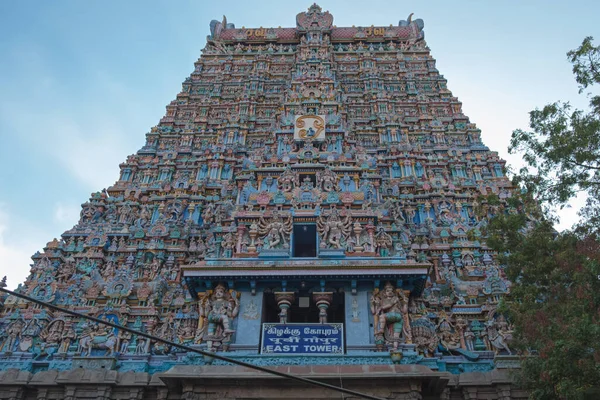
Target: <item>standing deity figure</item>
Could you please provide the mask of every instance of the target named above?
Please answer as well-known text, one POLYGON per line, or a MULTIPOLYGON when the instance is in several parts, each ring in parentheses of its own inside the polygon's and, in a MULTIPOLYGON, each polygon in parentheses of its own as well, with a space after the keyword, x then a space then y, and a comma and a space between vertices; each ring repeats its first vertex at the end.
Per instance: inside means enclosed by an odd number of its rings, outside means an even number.
POLYGON ((286 307, 282 307, 280 312, 278 315, 280 319, 280 323, 283 324, 287 324, 288 318, 288 308, 286 307))
POLYGON ((412 337, 410 323, 408 315, 408 300, 402 289, 395 290, 391 283, 386 282, 383 292, 375 291, 371 299, 371 311, 374 316, 375 335, 376 343, 381 349, 385 343, 391 343, 396 351, 402 335, 404 342, 408 344, 412 343, 412 337))
POLYGON ((204 339, 206 339, 209 350, 212 351, 216 349, 215 342, 220 342, 223 346, 224 350, 228 349, 232 334, 236 331, 232 329, 233 318, 236 318, 239 312, 239 296, 237 292, 233 291, 227 291, 223 285, 219 284, 211 295, 203 298, 200 302, 200 320, 199 327, 200 333, 204 333, 204 339))
POLYGON ((390 253, 390 249, 392 248, 393 242, 392 237, 386 232, 384 227, 380 225, 378 228, 378 232, 376 236, 376 240, 378 252, 381 257, 388 257, 390 253))
POLYGON ((2 352, 12 352, 21 336, 22 331, 25 326, 25 322, 20 318, 9 325, 5 332, 6 338, 1 348, 2 352))
POLYGON ((464 334, 466 349, 469 351, 474 351, 474 343, 475 335, 468 326, 464 334))
POLYGON ((335 249, 341 249, 345 247, 345 242, 352 230, 352 222, 349 214, 342 221, 340 218, 336 210, 327 217, 326 221, 321 215, 317 220, 317 229, 322 239, 321 242, 322 246, 335 249))
POLYGON ((224 251, 224 257, 232 257, 235 247, 235 243, 236 245, 235 239, 231 232, 227 232, 223 237, 223 239, 221 245, 223 247, 224 251))
POLYGON ((127 354, 129 351, 129 346, 132 336, 133 335, 129 332, 119 330, 118 335, 118 340, 119 344, 118 345, 119 353, 123 354, 127 354))
POLYGON ((76 341, 77 335, 72 325, 68 324, 63 332, 60 344, 58 351, 59 354, 67 353, 72 343, 76 341))
POLYGON ((215 211, 215 207, 213 203, 208 203, 202 212, 201 216, 205 226, 209 225, 213 222, 214 222, 216 218, 215 211))

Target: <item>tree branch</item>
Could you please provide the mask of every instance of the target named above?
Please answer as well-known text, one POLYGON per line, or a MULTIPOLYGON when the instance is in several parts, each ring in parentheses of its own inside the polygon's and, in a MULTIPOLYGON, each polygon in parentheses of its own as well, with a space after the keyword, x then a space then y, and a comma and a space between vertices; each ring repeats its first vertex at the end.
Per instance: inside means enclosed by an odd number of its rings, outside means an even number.
POLYGON ((565 160, 565 161, 575 165, 579 166, 583 168, 589 169, 600 170, 600 167, 579 163, 571 159, 570 159, 565 160))

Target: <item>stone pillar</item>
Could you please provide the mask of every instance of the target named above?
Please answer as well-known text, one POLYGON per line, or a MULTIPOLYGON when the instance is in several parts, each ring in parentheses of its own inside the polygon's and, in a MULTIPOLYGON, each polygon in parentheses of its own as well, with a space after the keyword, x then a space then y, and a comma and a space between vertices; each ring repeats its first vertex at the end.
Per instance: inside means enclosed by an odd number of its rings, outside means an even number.
POLYGON ((323 324, 327 323, 327 311, 332 301, 333 297, 333 292, 313 292, 313 300, 316 304, 319 309, 319 323, 323 324))
POLYGON ((468 325, 465 319, 461 317, 456 318, 456 322, 455 326, 460 339, 460 347, 463 349, 467 349, 467 348, 464 335, 466 329, 468 325))
POLYGON ((437 257, 433 257, 432 262, 433 262, 435 278, 438 283, 442 281, 439 271, 439 260, 437 257))
POLYGON ((274 292, 276 302, 280 310, 279 314, 280 322, 284 324, 288 322, 288 310, 291 305, 295 300, 295 296, 294 292, 274 292))
POLYGON ((259 232, 258 231, 258 225, 254 222, 250 225, 249 234, 251 242, 249 246, 248 247, 248 253, 255 253, 257 248, 255 243, 259 232))
POLYGON ((360 235, 362 231, 362 227, 360 223, 356 221, 353 226, 353 231, 356 237, 356 243, 355 241, 354 251, 357 252, 362 252, 363 248, 360 244, 360 235))
POLYGON ((370 218, 365 228, 367 230, 369 237, 369 243, 370 247, 369 252, 374 252, 376 247, 375 244, 374 234, 375 226, 374 227, 373 222, 370 218))

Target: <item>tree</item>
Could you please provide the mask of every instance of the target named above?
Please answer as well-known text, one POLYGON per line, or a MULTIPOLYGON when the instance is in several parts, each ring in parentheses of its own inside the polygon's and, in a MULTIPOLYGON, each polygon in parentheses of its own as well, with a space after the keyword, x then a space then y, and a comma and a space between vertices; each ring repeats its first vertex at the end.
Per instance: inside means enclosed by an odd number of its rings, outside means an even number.
MULTIPOLYGON (((549 220, 533 221, 523 213, 509 213, 494 219, 490 223, 488 244, 503 254, 500 261, 504 264, 507 276, 513 283, 509 300, 500 306, 499 311, 504 312, 515 327, 513 346, 522 353, 521 369, 515 372, 518 383, 529 390, 532 399, 600 399, 600 280, 596 279, 600 271, 600 242, 590 235, 583 239, 572 232, 557 233, 549 220)), ((520 202, 518 197, 510 201, 520 202)))
MULTIPOLYGON (((589 111, 573 110, 569 103, 557 102, 530 112, 530 131, 514 130, 509 151, 522 153, 527 166, 521 169, 513 181, 524 190, 507 201, 504 213, 491 220, 488 229, 488 244, 498 252, 508 277, 513 283, 510 298, 499 307, 515 325, 513 346, 523 354, 520 370, 516 371, 516 378, 534 399, 600 399, 600 106, 600 97, 586 93, 590 98, 589 111), (558 232, 553 228, 552 208, 565 206, 580 191, 587 195, 586 207, 580 213, 581 219, 573 231, 558 232)), ((587 37, 579 47, 567 54, 581 93, 600 83, 600 47, 593 47, 593 38, 587 37)))
POLYGON ((587 196, 586 206, 582 211, 582 221, 589 228, 598 228, 600 224, 600 96, 585 92, 600 84, 600 46, 593 47, 593 37, 586 37, 579 48, 566 53, 573 66, 573 73, 578 84, 580 94, 584 93, 590 98, 588 111, 575 109, 567 102, 556 102, 530 112, 530 125, 531 131, 515 130, 512 135, 509 152, 522 154, 527 166, 521 169, 517 179, 544 206, 565 206, 577 193, 584 192, 587 196))

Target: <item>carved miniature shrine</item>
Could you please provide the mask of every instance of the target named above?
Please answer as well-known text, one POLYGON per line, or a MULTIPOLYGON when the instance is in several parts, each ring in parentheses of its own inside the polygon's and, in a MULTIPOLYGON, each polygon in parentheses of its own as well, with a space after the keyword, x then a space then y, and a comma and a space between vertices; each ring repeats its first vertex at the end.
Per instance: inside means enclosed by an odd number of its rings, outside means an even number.
MULTIPOLYGON (((485 242, 485 228, 489 218, 505 209, 505 199, 511 196, 511 185, 504 173, 504 161, 482 143, 479 129, 462 113, 460 101, 449 91, 424 39, 423 20, 410 18, 390 27, 335 27, 332 15, 315 5, 296 16, 296 28, 235 28, 233 23, 212 21, 206 47, 161 121, 147 133, 145 145, 121 165, 120 180, 82 205, 80 221, 34 256, 30 276, 18 290, 38 299, 132 327, 163 338, 262 365, 416 365, 439 376, 493 370, 511 361, 511 326, 495 309, 511 286, 485 242)), ((101 368, 157 374, 186 364, 214 368, 227 363, 189 354, 168 346, 39 307, 9 296, 2 299, 0 369, 16 368, 28 372, 101 368)))

